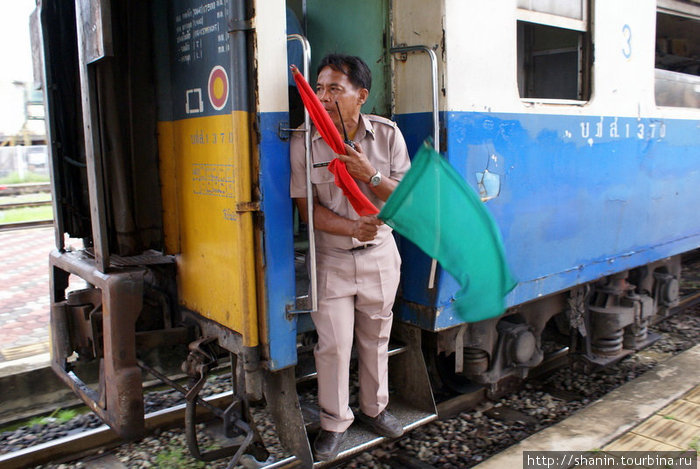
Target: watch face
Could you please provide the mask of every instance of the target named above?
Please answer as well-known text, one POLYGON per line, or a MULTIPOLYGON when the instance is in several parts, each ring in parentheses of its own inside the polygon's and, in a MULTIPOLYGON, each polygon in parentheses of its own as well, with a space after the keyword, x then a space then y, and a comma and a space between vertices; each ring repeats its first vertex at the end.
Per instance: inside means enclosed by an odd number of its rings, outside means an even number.
POLYGON ((371 185, 376 186, 377 186, 380 184, 381 180, 381 175, 382 174, 378 173, 372 177, 370 181, 371 185))

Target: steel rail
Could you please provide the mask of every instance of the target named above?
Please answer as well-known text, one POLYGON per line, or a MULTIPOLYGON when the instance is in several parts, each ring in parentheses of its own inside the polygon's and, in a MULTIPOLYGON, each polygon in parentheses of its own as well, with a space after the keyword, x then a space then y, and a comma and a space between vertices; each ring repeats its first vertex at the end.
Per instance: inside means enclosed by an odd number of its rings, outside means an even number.
POLYGON ((4 223, 0 224, 0 232, 5 231, 17 230, 24 229, 39 228, 48 226, 53 225, 53 220, 40 220, 36 221, 22 222, 4 223))
MULTIPOLYGON (((700 291, 695 293, 689 294, 680 299, 679 304, 669 309, 669 313, 667 317, 672 316, 696 305, 700 303, 700 291)), ((664 317, 659 320, 665 319, 664 317)))
MULTIPOLYGON (((0 467, 7 469, 31 467, 60 459, 63 460, 79 454, 92 453, 100 449, 114 447, 124 442, 109 426, 102 425, 100 427, 13 452, 0 455, 0 467)), ((170 408, 150 413, 145 416, 145 426, 147 434, 157 429, 176 426, 184 420, 186 404, 182 404, 170 408)), ((218 408, 225 407, 233 401, 232 390, 205 398, 208 404, 218 408)), ((203 410, 199 416, 202 420, 211 417, 211 413, 203 410)))
POLYGON ((23 194, 44 193, 51 193, 51 184, 47 182, 45 183, 33 183, 11 184, 0 184, 0 196, 10 196, 23 194))
POLYGON ((46 201, 23 202, 13 203, 9 203, 5 204, 0 202, 0 210, 8 210, 26 208, 32 208, 44 206, 48 206, 52 205, 51 199, 46 201))

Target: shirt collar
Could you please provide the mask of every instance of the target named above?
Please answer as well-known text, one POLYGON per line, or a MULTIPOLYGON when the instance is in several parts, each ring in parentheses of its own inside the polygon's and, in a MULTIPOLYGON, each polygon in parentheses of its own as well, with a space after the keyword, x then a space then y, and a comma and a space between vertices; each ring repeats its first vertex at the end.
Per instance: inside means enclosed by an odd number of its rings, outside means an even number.
MULTIPOLYGON (((366 114, 360 114, 360 120, 359 124, 354 140, 358 142, 362 140, 365 136, 370 135, 373 139, 375 136, 375 132, 372 123, 369 119, 366 114)), ((314 125, 314 131, 312 135, 312 140, 316 140, 322 137, 314 125)))

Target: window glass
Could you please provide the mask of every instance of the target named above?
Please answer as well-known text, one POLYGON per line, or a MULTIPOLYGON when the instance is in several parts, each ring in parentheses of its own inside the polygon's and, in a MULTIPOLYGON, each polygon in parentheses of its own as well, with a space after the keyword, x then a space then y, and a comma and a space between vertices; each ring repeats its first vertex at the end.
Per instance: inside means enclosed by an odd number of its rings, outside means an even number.
POLYGON ((586 36, 585 32, 522 21, 518 21, 517 35, 518 59, 518 85, 521 98, 557 99, 562 100, 588 100, 588 90, 586 85, 588 73, 588 67, 584 52, 586 36))
POLYGON ((655 97, 657 106, 666 106, 700 108, 700 21, 692 17, 678 16, 658 12, 656 30, 655 79, 655 97))

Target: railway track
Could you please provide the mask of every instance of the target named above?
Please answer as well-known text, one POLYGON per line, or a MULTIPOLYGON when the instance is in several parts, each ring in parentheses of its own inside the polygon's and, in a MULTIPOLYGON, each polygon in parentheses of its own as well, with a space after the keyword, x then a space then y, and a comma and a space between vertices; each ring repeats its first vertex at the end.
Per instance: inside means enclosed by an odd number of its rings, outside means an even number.
POLYGON ((26 229, 39 228, 53 225, 53 219, 46 219, 44 220, 39 220, 24 222, 0 223, 0 232, 5 231, 10 231, 15 230, 26 229))
POLYGON ((45 193, 51 193, 51 185, 49 182, 41 183, 32 183, 12 184, 0 185, 0 197, 5 196, 12 196, 28 194, 45 193))
MULTIPOLYGON (((108 426, 103 426, 6 454, 0 456, 0 468, 17 468, 73 459, 78 455, 93 454, 119 446, 122 442, 108 426)), ((455 417, 463 412, 473 410, 486 401, 486 389, 478 388, 473 391, 448 398, 438 403, 438 416, 441 421, 455 417)), ((184 405, 179 405, 146 414, 146 429, 148 433, 181 426, 184 419, 184 405)), ((567 349, 565 348, 547 356, 544 362, 530 372, 530 379, 536 380, 553 372, 568 363, 567 349)), ((391 467, 399 469, 430 469, 435 467, 415 457, 405 454, 391 454, 391 467)), ((683 297, 678 306, 674 307, 671 312, 677 314, 700 303, 700 291, 683 297)), ((510 409, 505 406, 489 410, 492 416, 503 419, 514 418, 522 418, 523 413, 516 409, 510 409)), ((206 398, 207 402, 221 409, 231 402, 231 391, 206 398)), ((278 462, 274 467, 292 467, 293 459, 278 462)), ((199 414, 203 420, 209 417, 204 407, 199 414)), ((574 399, 569 395, 562 398, 574 399)))
MULTIPOLYGON (((45 207, 52 204, 52 200, 43 200, 17 201, 16 197, 37 194, 51 194, 51 188, 50 183, 29 183, 25 184, 18 184, 0 185, 0 211, 45 207)), ((22 229, 28 229, 47 226, 52 224, 54 220, 48 219, 5 223, 0 223, 0 231, 8 231, 22 229)))
MULTIPOLYGON (((24 449, 6 454, 0 456, 0 467, 7 469, 29 467, 53 461, 69 460, 76 455, 92 453, 117 446, 123 442, 117 434, 106 425, 102 426, 24 449)), ((145 416, 145 427, 147 432, 151 433, 157 429, 170 428, 184 421, 185 413, 185 404, 150 413, 145 416)), ((232 393, 231 391, 204 398, 208 403, 219 408, 224 408, 232 402, 232 393)), ((200 408, 199 414, 203 420, 211 416, 205 408, 200 408)))
POLYGON ((0 203, 0 210, 6 210, 26 208, 32 208, 46 206, 50 206, 52 203, 51 199, 46 201, 25 202, 13 203, 0 203))
MULTIPOLYGON (((9 469, 25 467, 70 459, 81 454, 92 454, 115 447, 124 442, 107 425, 96 428, 17 451, 0 456, 0 467, 9 469)), ((446 399, 437 404, 439 419, 451 418, 463 412, 473 409, 486 400, 486 392, 484 388, 478 388, 473 391, 446 399)), ((185 404, 146 414, 145 423, 147 433, 166 428, 179 427, 184 420, 185 404)), ((536 368, 530 374, 534 377, 541 376, 563 366, 568 362, 567 349, 565 348, 550 355, 536 368)), ((228 391, 205 399, 210 404, 224 409, 232 400, 232 393, 228 391)), ((408 469, 428 469, 432 466, 405 455, 398 462, 399 468, 404 467, 408 469)), ((279 462, 272 467, 293 467, 294 457, 279 462)), ((204 421, 212 415, 206 412, 206 408, 202 408, 198 414, 204 421)))
MULTIPOLYGON (((71 459, 77 455, 92 454, 118 446, 124 441, 105 424, 99 427, 13 452, 0 456, 0 467, 9 469, 25 467, 71 459)), ((449 418, 474 408, 486 399, 485 388, 479 388, 471 392, 452 397, 437 404, 439 419, 449 418)), ((184 420, 185 404, 146 414, 145 425, 147 433, 166 428, 179 427, 184 420)), ((533 373, 537 376, 564 365, 567 361, 565 348, 547 358, 533 373)), ((232 393, 228 391, 204 399, 210 404, 223 409, 232 402, 232 393)), ((426 468, 430 466, 408 457, 403 457, 403 465, 408 468, 426 468)), ((277 462, 273 467, 293 467, 294 458, 277 462)), ((197 416, 206 421, 212 415, 201 406, 197 416)))

